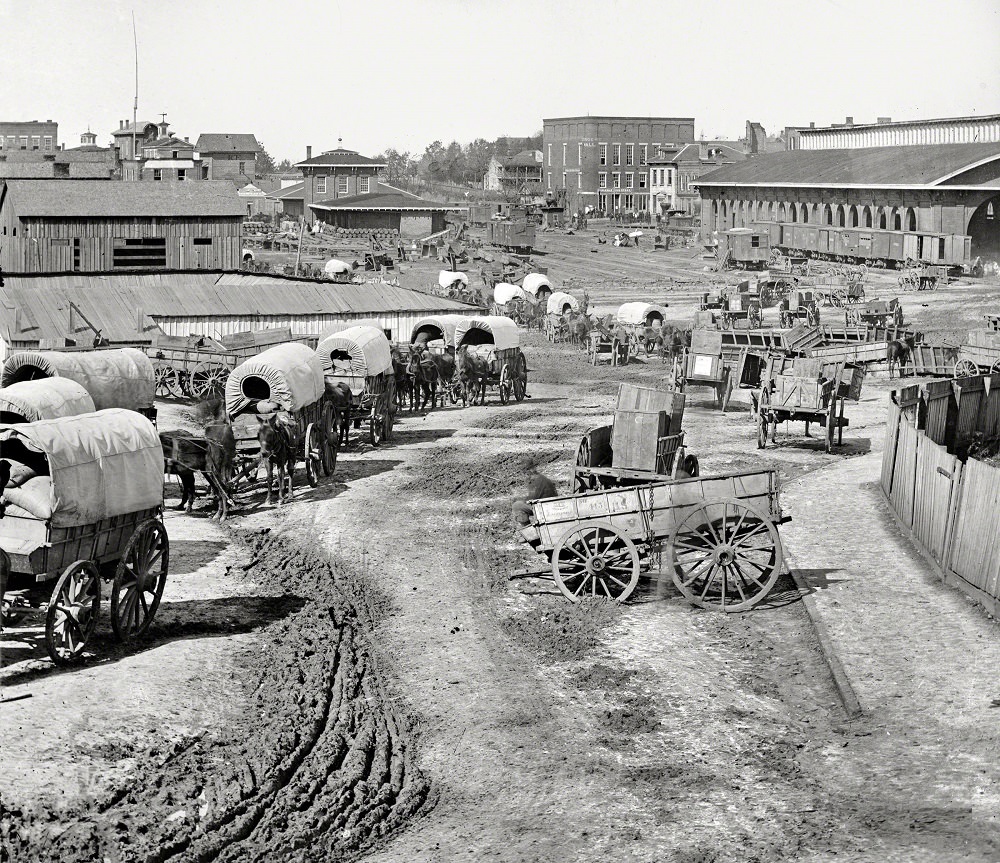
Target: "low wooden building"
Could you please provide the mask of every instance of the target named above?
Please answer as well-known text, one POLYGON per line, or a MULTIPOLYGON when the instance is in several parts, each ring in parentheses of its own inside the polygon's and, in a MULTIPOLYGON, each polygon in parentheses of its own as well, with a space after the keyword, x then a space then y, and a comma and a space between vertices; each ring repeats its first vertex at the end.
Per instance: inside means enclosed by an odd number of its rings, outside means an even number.
POLYGON ((246 209, 231 181, 136 183, 65 180, 9 180, 0 184, 0 267, 6 273, 67 272, 116 272, 143 270, 239 269, 241 261, 241 226, 246 209))

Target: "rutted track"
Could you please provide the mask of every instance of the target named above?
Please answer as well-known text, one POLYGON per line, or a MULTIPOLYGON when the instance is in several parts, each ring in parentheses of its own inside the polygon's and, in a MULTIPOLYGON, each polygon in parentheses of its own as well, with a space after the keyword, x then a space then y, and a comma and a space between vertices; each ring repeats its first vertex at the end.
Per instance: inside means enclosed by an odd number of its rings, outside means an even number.
POLYGON ((415 767, 410 725, 386 693, 383 670, 368 648, 368 637, 387 604, 365 575, 306 552, 264 532, 245 535, 249 561, 241 567, 261 583, 307 598, 301 609, 265 630, 260 643, 243 656, 249 707, 235 725, 217 737, 200 736, 178 743, 167 752, 146 749, 131 782, 60 815, 18 810, 0 802, 0 862, 69 863, 98 860, 191 863, 195 861, 328 861, 350 859, 429 805, 429 785, 415 767))

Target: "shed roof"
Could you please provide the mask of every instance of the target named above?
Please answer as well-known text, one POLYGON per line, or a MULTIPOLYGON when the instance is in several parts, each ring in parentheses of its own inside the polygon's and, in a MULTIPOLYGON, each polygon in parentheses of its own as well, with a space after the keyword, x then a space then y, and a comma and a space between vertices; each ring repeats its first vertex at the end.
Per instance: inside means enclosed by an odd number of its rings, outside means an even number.
POLYGON ((258 142, 253 133, 202 133, 197 140, 196 147, 200 153, 231 152, 259 152, 263 149, 258 142))
POLYGON ((311 167, 386 167, 386 162, 363 156, 356 152, 343 148, 338 148, 295 164, 295 167, 300 168, 304 166, 311 167))
POLYGON ((524 150, 509 158, 506 162, 507 167, 541 167, 543 160, 541 150, 524 150))
POLYGON ((304 199, 304 182, 300 182, 284 188, 276 190, 270 193, 270 197, 281 200, 285 200, 304 199))
MULTIPOLYGON (((937 186, 979 166, 991 162, 1000 162, 1000 143, 951 144, 823 150, 796 150, 760 155, 737 164, 725 166, 704 175, 697 180, 697 186, 739 186, 866 187, 890 187, 919 188, 937 186)), ((1000 163, 996 173, 1000 179, 1000 163)))
POLYGON ((404 210, 443 211, 449 209, 446 205, 436 202, 429 201, 404 192, 379 192, 343 197, 314 203, 309 205, 312 209, 328 210, 377 210, 400 211, 404 210))
POLYGON ((6 181, 7 191, 15 213, 21 217, 59 218, 64 217, 200 217, 205 216, 232 217, 244 215, 244 205, 237 195, 233 184, 227 181, 169 182, 111 182, 97 183, 86 180, 62 180, 58 181, 17 179, 6 181))

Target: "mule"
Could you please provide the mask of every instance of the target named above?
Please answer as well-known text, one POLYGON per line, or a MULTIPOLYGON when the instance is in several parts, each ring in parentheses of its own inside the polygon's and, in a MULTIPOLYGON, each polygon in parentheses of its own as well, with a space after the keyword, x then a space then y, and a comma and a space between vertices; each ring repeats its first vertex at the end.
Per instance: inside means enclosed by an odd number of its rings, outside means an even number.
POLYGON ((260 416, 257 439, 260 446, 261 458, 266 466, 267 491, 265 505, 270 505, 272 501, 272 486, 275 468, 277 468, 278 480, 277 498, 279 507, 284 503, 286 474, 288 483, 288 497, 294 494, 294 471, 298 448, 298 431, 295 418, 286 411, 280 410, 266 418, 260 416))
POLYGON ((463 406, 467 405, 471 397, 471 404, 475 405, 478 396, 480 405, 485 404, 485 398, 486 382, 489 376, 490 370, 488 361, 476 354, 469 352, 468 348, 463 346, 456 354, 455 367, 462 394, 463 406))
POLYGON ((192 513, 195 497, 195 473, 201 471, 216 500, 216 509, 211 518, 224 522, 228 516, 229 507, 234 505, 229 495, 228 487, 236 451, 236 441, 229 423, 211 423, 206 426, 204 437, 200 438, 186 431, 166 431, 158 433, 164 452, 164 473, 178 476, 181 483, 182 495, 177 509, 192 513))
POLYGON ((909 360, 911 352, 915 344, 915 338, 912 336, 908 336, 902 340, 899 339, 887 341, 886 350, 886 358, 888 362, 889 370, 889 378, 892 379, 893 375, 893 368, 895 367, 901 377, 903 368, 909 360))
MULTIPOLYGON (((407 372, 413 381, 417 397, 417 409, 424 409, 430 399, 432 409, 437 408, 437 394, 439 381, 447 386, 455 376, 455 358, 451 353, 435 354, 427 350, 418 351, 416 343, 407 366, 407 372)), ((442 407, 444 404, 444 392, 442 392, 442 407)))
POLYGON ((397 407, 401 410, 405 407, 408 399, 410 412, 414 409, 414 390, 413 381, 408 373, 407 364, 398 348, 392 346, 391 355, 397 407))
POLYGON ((340 446, 348 444, 353 397, 351 390, 347 383, 342 380, 335 383, 327 382, 325 386, 326 397, 332 406, 335 431, 335 438, 340 446))

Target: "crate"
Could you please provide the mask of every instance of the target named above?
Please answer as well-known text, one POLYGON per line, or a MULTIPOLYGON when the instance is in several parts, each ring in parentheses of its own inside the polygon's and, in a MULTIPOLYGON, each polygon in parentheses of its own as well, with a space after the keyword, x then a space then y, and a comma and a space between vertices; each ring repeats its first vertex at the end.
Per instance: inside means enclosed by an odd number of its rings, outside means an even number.
POLYGON ((819 380, 814 377, 800 377, 796 375, 780 375, 775 378, 775 386, 772 402, 774 407, 786 409, 823 410, 828 406, 833 390, 834 382, 830 380, 819 380))
POLYGON ((676 434, 681 431, 685 404, 685 394, 671 390, 662 390, 623 382, 619 388, 616 411, 666 411, 669 416, 669 429, 665 434, 676 434))
POLYGON ((612 467, 620 468, 655 471, 657 466, 660 438, 667 436, 670 419, 669 414, 665 411, 617 411, 612 432, 612 467))
POLYGON ((691 344, 691 352, 703 354, 721 355, 723 340, 721 331, 712 329, 696 329, 692 331, 691 344))
POLYGON ((685 370, 685 378, 693 380, 702 380, 714 382, 721 381, 723 361, 721 357, 697 353, 692 350, 687 356, 687 366, 685 370))

